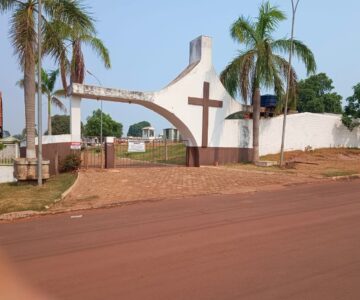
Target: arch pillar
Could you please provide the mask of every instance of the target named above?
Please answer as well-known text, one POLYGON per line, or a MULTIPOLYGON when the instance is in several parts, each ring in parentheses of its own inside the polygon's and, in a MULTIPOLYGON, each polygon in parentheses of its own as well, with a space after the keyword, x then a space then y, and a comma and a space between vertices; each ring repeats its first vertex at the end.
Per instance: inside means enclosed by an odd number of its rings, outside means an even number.
POLYGON ((72 95, 70 101, 70 124, 71 142, 74 143, 80 143, 81 141, 81 97, 74 95, 72 95))

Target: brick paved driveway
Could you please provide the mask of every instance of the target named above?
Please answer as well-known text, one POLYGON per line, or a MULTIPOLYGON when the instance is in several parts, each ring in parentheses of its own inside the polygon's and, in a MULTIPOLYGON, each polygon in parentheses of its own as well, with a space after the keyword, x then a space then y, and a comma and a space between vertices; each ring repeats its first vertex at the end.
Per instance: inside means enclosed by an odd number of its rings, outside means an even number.
POLYGON ((77 182, 74 188, 67 197, 52 208, 52 210, 84 209, 141 200, 153 200, 177 198, 181 197, 211 194, 234 194, 248 192, 253 192, 259 190, 269 190, 283 187, 285 185, 310 182, 319 179, 283 172, 261 171, 224 167, 205 167, 197 168, 175 167, 154 167, 152 168, 129 168, 109 170, 91 170, 81 171, 77 182))

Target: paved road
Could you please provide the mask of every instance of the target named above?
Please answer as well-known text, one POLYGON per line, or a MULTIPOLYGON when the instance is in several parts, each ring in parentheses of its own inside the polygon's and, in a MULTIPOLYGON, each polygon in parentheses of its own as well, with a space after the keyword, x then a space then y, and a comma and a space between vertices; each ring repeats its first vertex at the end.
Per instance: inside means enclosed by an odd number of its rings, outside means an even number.
POLYGON ((81 212, 83 218, 72 218, 68 213, 9 224, 0 224, 0 243, 3 249, 12 259, 20 274, 24 275, 33 285, 58 299, 262 299, 360 299, 360 181, 294 186, 277 192, 199 197, 188 199, 143 203, 115 208, 81 212))

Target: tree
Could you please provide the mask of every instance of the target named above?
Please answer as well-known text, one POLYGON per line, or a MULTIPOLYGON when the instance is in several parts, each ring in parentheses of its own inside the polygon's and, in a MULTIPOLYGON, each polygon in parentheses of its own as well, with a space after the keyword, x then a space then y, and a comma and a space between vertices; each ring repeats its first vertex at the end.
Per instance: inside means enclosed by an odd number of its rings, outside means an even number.
MULTIPOLYGON (((25 127, 20 134, 17 134, 13 135, 13 137, 21 141, 27 140, 26 139, 27 131, 25 127)), ((36 138, 38 136, 38 132, 36 128, 35 129, 35 134, 36 138)))
POLYGON ((299 40, 294 39, 292 44, 290 39, 285 39, 275 40, 272 35, 280 22, 286 19, 285 14, 276 7, 271 6, 268 1, 260 6, 258 18, 254 21, 249 18, 242 16, 231 26, 231 35, 234 40, 245 45, 245 50, 240 51, 239 55, 233 59, 221 73, 221 80, 231 96, 241 95, 247 105, 248 99, 252 99, 253 109, 253 162, 258 161, 259 157, 259 130, 260 108, 260 89, 264 88, 268 89, 272 88, 279 99, 283 99, 284 93, 284 85, 290 68, 289 94, 291 99, 295 99, 296 82, 297 78, 295 71, 283 57, 276 53, 284 54, 289 52, 293 44, 293 52, 305 65, 308 72, 312 72, 316 69, 316 65, 314 57, 310 49, 299 40))
MULTIPOLYGON (((103 135, 104 137, 108 136, 121 137, 122 135, 123 125, 113 120, 109 114, 102 113, 103 129, 103 135)), ((101 120, 101 110, 99 109, 94 111, 93 110, 92 116, 91 116, 87 118, 87 122, 84 127, 85 135, 88 136, 100 136, 101 120)))
POLYGON ((46 95, 48 103, 48 135, 56 134, 52 132, 52 124, 51 109, 52 105, 53 105, 57 107, 61 110, 65 112, 66 112, 66 107, 58 97, 59 96, 61 96, 66 95, 65 94, 64 90, 60 90, 54 91, 55 84, 57 77, 59 73, 59 70, 55 70, 53 71, 47 72, 42 69, 42 93, 46 95))
POLYGON ((351 131, 355 128, 359 126, 360 126, 360 83, 359 83, 353 87, 354 93, 352 96, 347 98, 346 100, 347 104, 344 109, 344 112, 342 117, 342 121, 345 126, 351 131))
POLYGON ((298 87, 298 104, 297 108, 299 112, 328 113, 334 113, 338 114, 342 113, 342 108, 341 103, 342 97, 335 92, 334 93, 333 81, 324 73, 319 73, 299 82, 298 87))
POLYGON ((151 126, 151 124, 147 121, 141 121, 143 122, 136 123, 130 126, 128 131, 127 136, 140 137, 142 136, 142 129, 145 127, 151 126))
MULTIPOLYGON (((58 107, 62 111, 66 112, 66 107, 59 98, 59 96, 64 96, 65 94, 64 90, 58 90, 54 91, 56 80, 60 70, 56 70, 48 72, 42 69, 41 79, 42 85, 42 93, 47 97, 48 107, 48 129, 46 132, 47 135, 52 135, 52 126, 51 117, 52 105, 58 107)), ((20 80, 18 83, 19 86, 23 88, 24 86, 24 80, 20 80)), ((36 87, 39 85, 36 81, 36 87)))
POLYGON ((55 115, 51 117, 51 120, 52 134, 55 135, 70 134, 70 116, 68 115, 55 115))
POLYGON ((101 59, 107 69, 111 67, 109 52, 103 43, 96 35, 96 31, 91 18, 91 26, 83 27, 77 25, 77 24, 65 26, 56 21, 56 20, 47 24, 48 30, 44 38, 45 48, 45 52, 49 53, 59 64, 62 84, 65 91, 66 91, 68 86, 67 81, 67 76, 70 75, 70 83, 83 83, 85 76, 85 62, 82 47, 83 44, 91 47, 101 59), (71 51, 69 51, 69 47, 71 47, 71 51))
MULTIPOLYGON (((70 116, 68 115, 55 115, 51 117, 52 129, 52 134, 55 135, 70 134, 70 116)), ((84 132, 84 126, 82 121, 81 124, 81 132, 84 132)), ((44 133, 47 134, 47 132, 44 133)))
MULTIPOLYGON (((36 158, 35 149, 35 70, 37 46, 37 37, 35 17, 38 10, 38 2, 34 0, 0 0, 0 12, 6 12, 11 11, 10 30, 10 36, 15 52, 18 57, 20 65, 24 73, 24 94, 25 108, 26 130, 27 131, 26 138, 27 145, 26 154, 27 158, 36 158)), ((48 24, 50 20, 56 21, 59 26, 69 26, 81 28, 86 28, 92 25, 92 21, 78 0, 43 0, 43 7, 44 15, 41 17, 45 20, 42 34, 49 35, 48 29, 48 24)), ((51 32, 54 36, 57 32, 51 32)))

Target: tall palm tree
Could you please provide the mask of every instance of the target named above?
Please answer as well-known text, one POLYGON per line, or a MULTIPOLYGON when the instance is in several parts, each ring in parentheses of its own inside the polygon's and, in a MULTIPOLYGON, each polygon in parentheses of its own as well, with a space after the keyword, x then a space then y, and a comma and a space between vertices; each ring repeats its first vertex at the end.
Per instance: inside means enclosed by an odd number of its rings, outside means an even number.
POLYGON ((54 91, 54 89, 57 77, 59 75, 59 71, 58 69, 53 71, 47 72, 46 71, 42 69, 42 93, 47 96, 48 108, 48 135, 52 135, 52 128, 51 117, 52 105, 56 106, 56 107, 65 112, 66 112, 66 107, 63 103, 59 98, 59 96, 63 96, 65 95, 65 91, 61 89, 62 90, 58 90, 54 91))
POLYGON ((85 76, 85 61, 82 49, 82 45, 90 46, 99 57, 104 64, 105 68, 110 68, 111 66, 109 52, 101 40, 96 35, 95 27, 83 28, 76 25, 72 25, 64 26, 56 21, 48 23, 48 31, 44 38, 45 40, 45 47, 44 51, 50 54, 59 64, 62 83, 64 90, 67 90, 68 86, 67 76, 70 75, 70 83, 83 83, 85 76))
MULTIPOLYGON (((0 0, 0 12, 11 12, 10 29, 10 36, 15 52, 18 56, 20 65, 24 73, 24 99, 25 103, 26 135, 26 141, 27 145, 26 154, 27 158, 36 158, 35 147, 35 72, 37 45, 36 18, 38 2, 35 0, 0 0)), ((48 30, 48 21, 52 20, 56 20, 58 24, 70 26, 75 26, 79 28, 93 28, 92 20, 84 8, 78 0, 43 0, 43 14, 44 25, 42 30, 45 35, 48 30)))
MULTIPOLYGON (((291 99, 295 99, 295 94, 297 78, 295 71, 281 55, 289 52, 292 44, 290 39, 285 39, 275 40, 272 36, 280 22, 286 19, 285 14, 275 6, 271 6, 269 2, 264 2, 259 9, 259 15, 255 20, 242 16, 231 26, 231 35, 234 40, 245 46, 245 50, 240 51, 238 56, 233 59, 221 73, 221 80, 229 93, 234 97, 240 95, 247 105, 249 98, 252 98, 253 110, 253 162, 259 161, 259 133, 260 111, 260 88, 273 89, 279 99, 283 99, 285 91, 284 86, 287 80, 288 73, 290 68, 289 95, 291 99)), ((315 72, 316 68, 316 64, 313 54, 309 48, 299 40, 293 39, 293 53, 304 63, 308 73, 315 72)))

